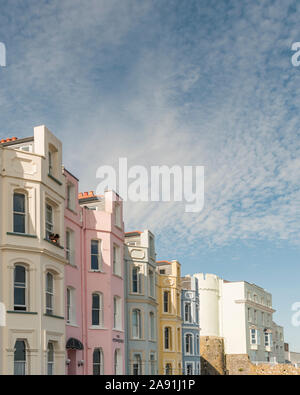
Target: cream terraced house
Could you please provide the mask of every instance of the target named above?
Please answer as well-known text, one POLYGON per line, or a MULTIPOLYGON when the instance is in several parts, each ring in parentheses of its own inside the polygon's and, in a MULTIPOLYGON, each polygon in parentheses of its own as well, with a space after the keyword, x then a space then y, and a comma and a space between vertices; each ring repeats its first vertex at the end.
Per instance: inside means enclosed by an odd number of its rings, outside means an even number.
POLYGON ((62 143, 44 126, 35 127, 33 137, 19 139, 15 138, 0 141, 0 269, 0 375, 22 375, 65 374, 65 332, 64 309, 64 267, 66 263, 64 248, 64 215, 65 181, 62 171, 62 143))

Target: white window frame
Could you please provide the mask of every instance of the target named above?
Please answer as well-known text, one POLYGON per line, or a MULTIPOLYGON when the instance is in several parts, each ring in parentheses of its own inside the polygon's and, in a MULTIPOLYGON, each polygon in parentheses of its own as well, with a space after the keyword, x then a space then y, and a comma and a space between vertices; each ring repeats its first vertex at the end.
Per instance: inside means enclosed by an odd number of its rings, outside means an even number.
POLYGON ((122 276, 121 261, 121 248, 119 245, 115 244, 113 244, 113 274, 118 276, 122 276))
POLYGON ((131 293, 136 294, 142 294, 142 275, 140 266, 134 265, 132 266, 131 275, 131 285, 132 283, 131 289, 131 293), (134 273, 136 270, 136 281, 134 280, 134 273), (136 290, 134 290, 134 283, 136 282, 136 286, 136 290))
POLYGON ((137 308, 132 310, 131 325, 132 323, 132 339, 141 339, 142 337, 142 313, 140 309, 137 308), (136 325, 134 325, 134 316, 136 313, 136 325))
POLYGON ((104 300, 103 293, 99 292, 93 292, 92 295, 92 327, 100 328, 104 327, 104 300), (94 308, 93 305, 94 295, 97 295, 99 299, 99 308, 94 308), (96 311, 97 311, 98 324, 93 323, 93 312, 96 311))
POLYGON ((46 239, 48 240, 50 239, 49 235, 54 233, 54 209, 52 205, 47 202, 46 202, 45 221, 46 239), (52 218, 48 219, 48 213, 51 213, 50 217, 52 218))
POLYGON ((27 272, 27 267, 20 263, 16 263, 18 264, 15 264, 13 273, 14 279, 13 278, 14 283, 13 290, 15 291, 16 288, 20 289, 24 289, 24 293, 25 303, 24 305, 19 305, 15 304, 15 299, 14 302, 13 307, 14 311, 28 311, 28 308, 27 303, 28 305, 27 299, 28 299, 27 295, 28 291, 27 286, 28 279, 26 278, 28 277, 27 272), (25 283, 19 283, 15 281, 15 271, 17 267, 21 267, 24 268, 25 274, 25 283))
POLYGON ((102 249, 102 240, 98 239, 91 239, 90 248, 91 246, 90 254, 91 258, 90 259, 90 270, 96 272, 103 272, 103 268, 102 249), (96 256, 97 258, 98 264, 98 269, 92 268, 92 256, 96 256), (98 250, 97 254, 93 253, 92 252, 92 246, 93 242, 97 242, 97 250, 98 250))
POLYGON ((135 375, 142 375, 142 359, 141 354, 139 354, 135 353, 133 356, 132 370, 132 374, 135 375))
POLYGON ((188 365, 191 365, 192 369, 192 373, 190 375, 195 375, 195 365, 193 361, 186 361, 185 364, 185 375, 189 375, 188 373, 188 365))
POLYGON ((49 341, 47 347, 47 375, 54 375, 55 373, 55 347, 53 343, 54 342, 49 341), (53 353, 53 361, 49 360, 49 357, 50 351, 53 353), (50 344, 53 348, 52 350, 49 350, 49 346, 50 344), (51 370, 51 374, 50 372, 51 370))
POLYGON ((115 294, 113 302, 114 306, 114 329, 117 330, 122 330, 122 298, 115 294))
POLYGON ((26 193, 22 192, 23 191, 17 192, 19 191, 14 191, 13 196, 13 232, 22 234, 26 234, 27 232, 27 209, 28 211, 27 205, 28 205, 27 201, 27 197, 26 193), (24 198, 24 212, 14 210, 14 201, 15 195, 22 195, 24 198), (24 232, 16 232, 15 229, 15 215, 22 215, 24 218, 24 232))
POLYGON ((54 313, 54 309, 55 293, 55 275, 49 271, 47 271, 46 274, 46 285, 45 289, 46 301, 46 314, 51 315, 55 314, 54 313), (48 287, 48 274, 52 276, 52 284, 53 286, 51 291, 48 287), (49 296, 50 304, 51 304, 49 307, 48 303, 48 299, 47 296, 49 296))
POLYGON ((99 375, 104 375, 104 356, 103 349, 101 348, 95 348, 93 351, 93 375, 95 375, 94 373, 94 369, 95 365, 99 367, 99 375), (94 354, 95 352, 99 352, 100 360, 100 362, 94 362, 94 354))
POLYGON ((192 314, 192 305, 190 301, 185 301, 184 304, 184 322, 187 323, 193 323, 192 314), (188 306, 188 311, 186 311, 186 309, 188 306), (188 314, 188 318, 187 320, 187 316, 188 314))
POLYGON ((155 313, 152 311, 150 311, 149 314, 149 320, 150 336, 150 340, 155 341, 156 339, 156 330, 155 332, 156 326, 156 320, 155 313))
POLYGON ((194 337, 192 333, 185 333, 185 343, 184 341, 185 353, 187 355, 194 355, 193 349, 194 347, 194 337), (188 339, 190 339, 189 341, 188 343, 188 339), (189 348, 189 350, 186 349, 189 348), (188 346, 190 347, 187 347, 188 346))

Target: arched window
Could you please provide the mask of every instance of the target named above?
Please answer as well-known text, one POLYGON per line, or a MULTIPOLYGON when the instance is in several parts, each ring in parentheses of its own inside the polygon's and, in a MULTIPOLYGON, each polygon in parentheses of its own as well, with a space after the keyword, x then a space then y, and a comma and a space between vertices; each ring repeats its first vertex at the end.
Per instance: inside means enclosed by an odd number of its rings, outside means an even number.
POLYGON ((172 365, 171 363, 167 363, 165 366, 165 374, 168 375, 172 375, 172 365))
POLYGON ((15 344, 14 359, 14 375, 26 375, 26 346, 24 341, 22 340, 17 340, 15 344))
POLYGON ((151 340, 155 340, 156 336, 155 329, 156 328, 155 323, 155 316, 153 312, 151 312, 149 313, 150 327, 150 338, 151 340))
POLYGON ((16 265, 14 271, 14 310, 17 311, 26 311, 27 307, 26 306, 26 271, 25 267, 20 265, 16 265))
POLYGON ((138 309, 134 309, 132 312, 132 337, 140 339, 142 337, 141 318, 141 311, 138 309))
POLYGON ((170 312, 170 292, 168 291, 164 291, 163 297, 164 301, 164 312, 166 313, 170 312))
POLYGON ((192 334, 186 334, 185 337, 185 348, 186 354, 193 354, 193 338, 192 334))
POLYGON ((92 325, 97 326, 102 326, 104 325, 103 308, 103 295, 100 293, 94 293, 92 296, 92 325))
POLYGON ((95 349, 93 353, 93 375, 103 375, 104 373, 104 361, 103 352, 101 348, 99 349, 95 349))
POLYGON ((120 349, 116 349, 114 355, 114 367, 115 367, 114 371, 115 375, 121 375, 122 373, 122 362, 121 351, 120 349))
POLYGON ((133 365, 133 375, 141 375, 142 373, 142 363, 141 356, 139 354, 135 354, 134 356, 133 365))
POLYGON ((54 275, 49 272, 47 272, 46 277, 46 314, 48 314, 53 315, 54 309, 54 275))
POLYGON ((164 330, 164 347, 166 350, 170 350, 172 347, 171 329, 170 327, 165 327, 164 330))
POLYGON ((49 342, 48 344, 47 355, 47 369, 48 375, 53 375, 54 373, 54 347, 53 343, 49 342))
POLYGON ((13 232, 20 233, 26 233, 26 197, 24 194, 20 193, 14 193, 13 198, 13 232))

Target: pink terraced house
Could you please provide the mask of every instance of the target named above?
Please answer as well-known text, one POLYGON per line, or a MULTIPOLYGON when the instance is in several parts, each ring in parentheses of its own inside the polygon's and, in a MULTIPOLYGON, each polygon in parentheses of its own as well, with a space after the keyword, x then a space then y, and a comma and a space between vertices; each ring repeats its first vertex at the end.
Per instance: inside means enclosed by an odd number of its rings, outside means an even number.
POLYGON ((124 238, 123 209, 122 202, 118 195, 110 191, 103 196, 96 196, 93 192, 77 194, 78 190, 78 180, 65 170, 67 194, 65 213, 66 239, 66 257, 70 264, 66 266, 66 317, 67 323, 66 338, 68 374, 100 375, 105 374, 111 375, 124 373, 124 337, 124 315, 123 252, 124 238))

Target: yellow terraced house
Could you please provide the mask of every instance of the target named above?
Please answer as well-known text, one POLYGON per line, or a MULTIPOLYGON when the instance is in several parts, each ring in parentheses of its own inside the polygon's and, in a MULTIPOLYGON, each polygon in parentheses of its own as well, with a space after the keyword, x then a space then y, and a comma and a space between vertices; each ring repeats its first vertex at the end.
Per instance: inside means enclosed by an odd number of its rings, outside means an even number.
POLYGON ((179 262, 174 260, 175 261, 161 261, 157 262, 158 280, 158 289, 157 291, 159 307, 158 320, 159 346, 159 374, 164 375, 178 375, 182 374, 182 356, 181 333, 181 326, 182 322, 181 317, 181 302, 181 267, 179 262))

